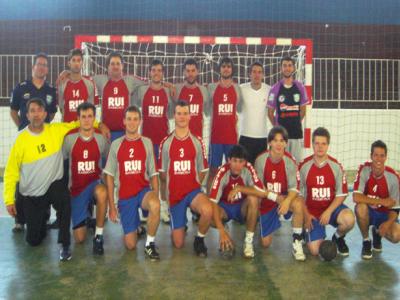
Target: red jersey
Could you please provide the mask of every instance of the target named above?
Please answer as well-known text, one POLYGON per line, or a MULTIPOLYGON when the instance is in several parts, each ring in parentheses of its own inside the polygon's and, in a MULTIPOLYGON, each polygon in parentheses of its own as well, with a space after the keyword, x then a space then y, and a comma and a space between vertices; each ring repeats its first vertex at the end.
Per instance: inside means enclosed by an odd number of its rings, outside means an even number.
POLYGON ((159 167, 159 172, 166 172, 167 178, 167 196, 169 200, 170 206, 172 206, 178 203, 190 192, 201 187, 199 179, 199 172, 203 172, 208 170, 208 165, 206 157, 204 144, 201 138, 190 134, 183 139, 177 138, 173 132, 170 136, 165 137, 160 146, 159 167))
POLYGON ((210 192, 210 200, 216 203, 221 201, 229 205, 234 204, 241 202, 245 199, 244 195, 242 193, 238 193, 235 198, 233 202, 228 202, 228 195, 237 185, 254 187, 262 191, 264 186, 258 177, 254 168, 248 161, 245 166, 239 175, 235 176, 231 174, 230 165, 227 163, 220 167, 213 181, 210 192))
MULTIPOLYGON (((371 198, 387 198, 389 197, 396 201, 395 207, 399 205, 400 182, 400 178, 397 172, 393 169, 385 165, 384 173, 379 177, 375 177, 372 172, 372 162, 367 162, 360 166, 354 183, 354 193, 361 193, 371 198)), ((376 206, 369 206, 377 211, 384 212, 388 212, 391 210, 385 207, 378 205, 376 206)))
POLYGON ((311 214, 318 219, 321 215, 329 206, 336 197, 348 195, 348 189, 345 174, 341 165, 337 160, 329 156, 327 160, 320 165, 317 165, 312 156, 308 157, 299 165, 301 194, 304 198, 306 202, 306 206, 311 214))
POLYGON ((170 105, 169 106, 170 101, 169 92, 164 88, 157 90, 153 89, 148 85, 144 85, 146 86, 142 86, 138 89, 136 102, 142 109, 143 120, 142 127, 142 134, 147 137, 149 137, 155 145, 159 145, 164 137, 168 135, 169 130, 168 121, 170 105))
MULTIPOLYGON (((257 157, 255 164, 255 168, 259 177, 268 191, 271 191, 280 195, 287 195, 289 191, 299 192, 299 172, 295 161, 289 153, 285 152, 283 158, 276 162, 272 161, 269 151, 265 151, 257 157)), ((266 198, 262 198, 260 206, 260 213, 264 214, 270 211, 277 206, 277 203, 266 198)))
POLYGON ((86 78, 82 78, 81 80, 75 82, 71 80, 68 80, 58 86, 58 93, 59 105, 62 111, 63 117, 63 122, 69 122, 77 120, 77 109, 80 103, 87 101, 94 104, 95 88, 93 82, 86 78))
POLYGON ((212 100, 211 141, 212 144, 237 144, 238 140, 237 127, 237 112, 241 112, 241 106, 242 100, 240 91, 237 85, 233 84, 228 87, 223 87, 219 84, 211 84, 208 86, 210 97, 212 100))
POLYGON ((100 179, 101 173, 101 159, 106 157, 109 148, 109 144, 97 129, 91 138, 86 139, 79 134, 79 129, 74 129, 68 133, 64 140, 63 147, 63 155, 65 159, 69 159, 69 186, 71 194, 74 197, 78 196, 86 187, 94 181, 100 179))
POLYGON ((156 168, 155 158, 151 141, 147 138, 142 136, 134 140, 131 140, 124 136, 117 139, 112 142, 105 169, 104 170, 105 173, 114 177, 115 188, 118 190, 119 200, 125 200, 135 196, 145 188, 149 186, 149 181, 151 177, 158 175, 156 168))
POLYGON ((206 108, 209 102, 209 98, 207 89, 203 86, 198 85, 192 88, 187 87, 184 83, 176 85, 177 95, 178 95, 177 100, 184 100, 189 103, 190 113, 191 118, 189 125, 191 133, 197 136, 203 137, 203 113, 208 111, 206 108))

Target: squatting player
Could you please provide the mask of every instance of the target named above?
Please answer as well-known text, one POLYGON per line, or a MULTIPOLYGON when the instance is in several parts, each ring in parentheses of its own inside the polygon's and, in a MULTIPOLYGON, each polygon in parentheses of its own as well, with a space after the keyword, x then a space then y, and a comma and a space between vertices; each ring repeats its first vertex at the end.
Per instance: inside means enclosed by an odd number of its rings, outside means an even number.
POLYGON ((305 227, 308 232, 306 235, 307 245, 312 255, 318 255, 320 245, 326 236, 325 226, 329 224, 338 229, 332 237, 332 241, 336 243, 338 252, 342 256, 349 256, 349 249, 345 241, 345 235, 353 228, 355 221, 354 213, 343 203, 348 193, 346 178, 341 164, 335 159, 328 155, 328 151, 330 140, 330 135, 327 129, 320 127, 315 129, 312 135, 312 141, 314 154, 304 159, 299 166, 300 178, 300 195, 304 198, 305 204, 304 214, 305 220, 305 227))
POLYGON ((96 109, 94 105, 88 102, 83 102, 77 108, 78 121, 80 122, 80 128, 70 131, 64 140, 63 149, 62 147, 64 159, 68 159, 69 163, 69 186, 71 197, 71 208, 72 224, 75 241, 82 244, 86 238, 86 221, 90 216, 89 209, 94 201, 96 205, 96 223, 95 236, 93 240, 93 253, 99 255, 104 254, 103 241, 103 233, 104 223, 107 206, 107 193, 105 185, 101 182, 102 164, 102 159, 106 158, 109 148, 109 143, 94 127, 96 109))
POLYGON ((288 140, 288 133, 282 126, 274 126, 270 131, 268 135, 268 142, 269 150, 259 155, 255 163, 255 168, 259 177, 268 191, 268 195, 262 198, 260 206, 260 224, 262 243, 263 247, 269 247, 272 242, 273 232, 280 228, 281 224, 279 217, 281 215, 287 219, 292 217, 293 242, 292 247, 292 252, 296 260, 303 261, 306 259, 302 245, 302 235, 304 218, 303 213, 303 201, 298 197, 299 187, 299 175, 297 166, 295 161, 289 153, 285 151, 288 140))
POLYGON ((187 223, 187 219, 186 212, 188 207, 201 216, 198 223, 198 231, 194 241, 194 249, 196 254, 203 257, 207 256, 207 249, 204 242, 204 239, 210 226, 212 215, 212 206, 207 196, 201 192, 201 184, 206 174, 208 167, 205 151, 205 147, 201 138, 193 135, 189 129, 190 116, 189 105, 186 101, 177 101, 174 112, 175 130, 161 142, 159 156, 159 168, 161 180, 165 181, 166 186, 164 199, 169 201, 173 244, 177 248, 182 248, 184 244, 185 234, 185 227, 187 223))
POLYGON ((139 208, 149 212, 147 223, 147 237, 145 245, 145 254, 151 260, 159 260, 159 256, 155 244, 155 237, 159 223, 160 217, 159 185, 155 159, 152 141, 148 138, 140 135, 139 130, 141 123, 141 114, 139 108, 135 106, 129 106, 126 111, 123 121, 126 128, 126 134, 112 142, 105 169, 109 206, 109 217, 111 221, 116 222, 119 216, 123 228, 125 245, 127 249, 132 250, 136 247, 137 241, 137 230, 140 224, 139 208), (118 213, 114 203, 114 189, 116 189, 118 196, 118 213))
POLYGON ((382 252, 382 245, 381 238, 384 237, 392 243, 396 243, 400 241, 400 226, 397 222, 398 216, 398 209, 393 209, 394 206, 399 207, 399 200, 400 178, 397 172, 385 164, 387 157, 387 145, 382 141, 378 140, 371 144, 371 162, 367 162, 360 166, 355 180, 354 187, 353 199, 356 204, 355 210, 357 218, 357 222, 360 229, 363 240, 363 245, 361 254, 363 259, 372 259, 372 250, 378 252, 382 252), (371 225, 373 238, 372 247, 368 232, 371 225))
POLYGON ((210 194, 210 199, 213 203, 213 219, 216 227, 219 231, 220 237, 220 248, 223 252, 227 248, 233 248, 233 243, 222 222, 226 222, 230 220, 235 220, 240 223, 246 223, 246 231, 243 250, 244 257, 249 258, 254 257, 253 238, 257 222, 259 203, 259 198, 255 196, 243 194, 242 189, 246 187, 252 187, 263 192, 263 187, 262 183, 257 176, 256 172, 252 165, 247 160, 247 152, 243 146, 237 145, 232 147, 228 156, 228 162, 220 167, 212 183, 210 194))
POLYGON ((208 89, 211 101, 210 107, 211 109, 211 121, 210 144, 209 154, 210 172, 208 180, 208 189, 215 175, 218 168, 222 164, 223 156, 227 160, 228 155, 232 147, 238 143, 237 123, 238 123, 237 113, 241 112, 242 100, 241 92, 239 87, 233 80, 233 74, 234 64, 231 58, 225 57, 221 59, 219 66, 220 80, 216 83, 212 83, 208 85, 208 89))

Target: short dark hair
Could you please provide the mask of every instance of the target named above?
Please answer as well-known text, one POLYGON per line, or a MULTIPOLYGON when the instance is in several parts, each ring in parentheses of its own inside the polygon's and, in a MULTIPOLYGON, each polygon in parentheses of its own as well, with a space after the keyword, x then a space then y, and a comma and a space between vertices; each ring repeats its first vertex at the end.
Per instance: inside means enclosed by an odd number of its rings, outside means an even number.
POLYGON ((68 57, 68 61, 72 59, 75 56, 80 56, 83 60, 83 54, 82 50, 78 48, 73 48, 75 49, 70 50, 68 57))
POLYGON ((85 111, 91 109, 93 112, 94 116, 96 116, 96 107, 91 103, 86 101, 78 105, 77 110, 77 115, 80 116, 81 111, 85 111))
POLYGON ((43 58, 47 60, 48 62, 48 55, 44 52, 40 52, 38 53, 34 56, 33 63, 34 66, 39 58, 43 58))
POLYGON ((269 143, 270 142, 275 138, 277 134, 281 134, 281 135, 287 144, 289 138, 287 130, 283 127, 279 125, 276 125, 269 131, 267 139, 269 143))
POLYGON ((262 69, 264 73, 264 67, 260 62, 256 61, 257 62, 253 62, 250 67, 249 72, 252 72, 253 67, 258 66, 262 68, 262 69))
POLYGON ((327 139, 328 144, 330 144, 330 134, 328 130, 326 128, 322 127, 318 127, 313 131, 312 138, 312 142, 314 142, 316 136, 320 136, 328 138, 327 139))
POLYGON ((164 70, 164 66, 161 60, 157 59, 154 59, 150 64, 150 69, 154 66, 161 65, 162 69, 163 70, 164 70))
POLYGON ((292 62, 295 67, 296 60, 295 62, 295 59, 289 56, 285 56, 281 58, 280 65, 282 65, 284 61, 288 61, 292 62))
POLYGON ((142 118, 140 110, 136 105, 132 105, 128 107, 127 107, 125 111, 124 112, 124 118, 125 118, 128 112, 134 112, 138 113, 140 119, 142 118))
POLYGON ((227 64, 231 65, 232 69, 234 68, 234 63, 232 59, 228 57, 222 57, 220 60, 219 65, 219 69, 223 66, 221 65, 227 64))
POLYGON ((376 141, 371 144, 371 156, 373 153, 375 148, 380 148, 384 149, 385 153, 386 156, 387 152, 387 146, 382 140, 378 140, 376 141))
POLYGON ((176 107, 180 106, 181 107, 189 107, 189 103, 185 100, 179 99, 175 104, 174 109, 174 113, 176 113, 176 107))
POLYGON ((112 58, 114 57, 118 57, 123 65, 124 62, 123 57, 121 53, 115 51, 111 51, 113 52, 109 53, 106 59, 106 66, 108 67, 110 64, 112 58))
POLYGON ((32 97, 34 98, 29 99, 27 103, 26 104, 27 111, 29 111, 29 108, 32 103, 34 103, 41 107, 43 107, 45 110, 46 106, 45 103, 42 99, 37 97, 32 97))
POLYGON ((183 64, 183 68, 186 68, 187 65, 193 65, 197 68, 195 69, 198 69, 198 63, 192 58, 188 58, 190 59, 185 60, 183 64))
POLYGON ((229 152, 228 157, 229 159, 236 158, 248 160, 248 153, 246 149, 241 145, 234 145, 229 152))

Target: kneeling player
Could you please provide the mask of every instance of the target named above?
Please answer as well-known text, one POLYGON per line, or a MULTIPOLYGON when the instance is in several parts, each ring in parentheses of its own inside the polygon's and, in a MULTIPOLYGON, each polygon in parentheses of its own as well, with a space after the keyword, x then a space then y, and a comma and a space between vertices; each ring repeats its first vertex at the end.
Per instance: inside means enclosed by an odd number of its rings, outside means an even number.
POLYGON ((274 126, 270 131, 268 135, 268 142, 269 150, 259 155, 255 163, 255 168, 259 177, 268 191, 267 196, 260 195, 262 198, 260 206, 260 224, 262 244, 265 248, 271 245, 274 232, 282 226, 278 216, 282 215, 287 219, 292 218, 293 237, 292 252, 296 260, 303 261, 306 259, 302 245, 302 234, 304 218, 303 215, 304 205, 302 200, 298 198, 299 180, 298 168, 295 161, 291 155, 285 151, 288 141, 288 134, 285 128, 278 126, 274 126))
POLYGON ((242 194, 242 190, 247 187, 253 187, 261 192, 263 188, 261 181, 257 178, 256 172, 252 165, 247 160, 247 154, 243 146, 237 145, 232 147, 228 156, 228 162, 220 167, 211 185, 210 198, 213 203, 213 217, 215 225, 219 231, 220 235, 220 250, 223 251, 233 247, 233 243, 229 235, 225 230, 222 221, 226 222, 233 219, 241 223, 246 222, 246 231, 243 254, 245 258, 250 258, 254 257, 253 240, 258 214, 259 200, 256 196, 246 195, 242 194))
POLYGON ((64 139, 63 150, 64 158, 69 160, 69 186, 72 199, 71 206, 71 213, 74 236, 77 243, 82 243, 86 238, 87 226, 86 222, 90 216, 89 210, 94 200, 96 204, 96 225, 95 236, 93 240, 93 253, 100 255, 104 254, 103 243, 103 230, 105 217, 107 206, 107 193, 105 185, 101 183, 100 179, 101 175, 101 160, 107 156, 109 147, 108 143, 104 137, 98 131, 94 129, 95 115, 95 106, 87 101, 78 106, 77 111, 78 119, 80 122, 80 128, 72 130, 64 139))
POLYGON ((337 228, 336 232, 332 237, 332 241, 336 243, 338 252, 341 256, 349 256, 349 250, 344 238, 346 233, 350 231, 353 227, 355 222, 355 218, 352 212, 347 206, 343 204, 348 192, 347 184, 344 172, 339 162, 327 154, 330 141, 330 135, 327 129, 320 127, 313 131, 312 140, 314 154, 303 160, 299 167, 301 195, 305 201, 305 226, 308 233, 306 237, 308 247, 312 255, 318 255, 320 245, 326 236, 325 225, 329 224, 337 228))
POLYGON ((201 192, 201 184, 208 169, 207 160, 205 154, 205 148, 201 138, 190 133, 189 126, 190 117, 189 104, 181 100, 176 103, 174 112, 175 126, 175 131, 165 138, 160 145, 159 160, 160 179, 166 182, 165 197, 169 201, 173 244, 177 248, 182 248, 184 244, 185 234, 185 227, 187 223, 187 208, 189 207, 196 213, 200 215, 198 226, 198 232, 194 242, 194 250, 197 255, 203 257, 207 256, 207 249, 204 242, 204 238, 209 228, 212 217, 212 208, 211 203, 206 195, 201 192))
POLYGON ((382 245, 381 238, 384 237, 392 243, 398 243, 400 240, 400 224, 397 223, 398 215, 398 210, 391 209, 394 206, 399 206, 399 191, 400 179, 398 174, 391 168, 385 165, 387 157, 387 146, 384 142, 377 140, 371 146, 371 162, 367 162, 360 166, 354 185, 353 199, 356 204, 355 210, 358 224, 363 238, 362 259, 372 259, 372 250, 378 252, 382 252, 382 245), (372 232, 373 240, 372 244, 373 248, 371 246, 371 241, 369 237, 369 226, 372 226, 372 232))
POLYGON ((130 250, 135 249, 137 242, 137 230, 140 225, 139 208, 149 212, 147 221, 148 231, 145 247, 145 254, 151 260, 159 260, 159 256, 154 241, 160 219, 160 202, 158 197, 159 187, 152 142, 147 138, 140 135, 138 131, 141 123, 141 114, 139 110, 136 106, 129 106, 125 112, 123 122, 126 129, 125 135, 117 139, 112 142, 105 169, 109 203, 109 217, 111 221, 116 222, 119 214, 123 229, 125 246, 130 250), (114 203, 114 187, 117 191, 118 195, 118 213, 114 203))

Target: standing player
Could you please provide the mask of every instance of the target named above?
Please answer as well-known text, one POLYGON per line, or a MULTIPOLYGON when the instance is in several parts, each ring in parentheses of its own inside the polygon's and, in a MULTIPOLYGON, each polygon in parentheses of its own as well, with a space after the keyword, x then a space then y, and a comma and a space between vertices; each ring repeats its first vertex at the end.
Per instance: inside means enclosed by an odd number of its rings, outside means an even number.
POLYGON ((299 166, 301 194, 305 201, 305 226, 308 233, 306 236, 308 247, 312 255, 318 255, 320 245, 326 236, 325 226, 329 224, 336 228, 336 232, 332 237, 332 241, 336 243, 339 255, 345 256, 349 256, 349 250, 344 238, 346 234, 354 227, 355 219, 353 212, 347 206, 343 204, 348 192, 347 184, 344 172, 339 162, 335 159, 328 155, 328 151, 330 140, 330 135, 327 129, 320 127, 315 129, 312 135, 313 150, 314 154, 306 158, 299 166))
POLYGON ((139 211, 139 207, 149 212, 147 221, 148 231, 145 247, 145 254, 151 260, 159 260, 159 256, 154 242, 160 218, 159 186, 154 153, 152 144, 150 139, 140 135, 139 130, 141 123, 141 114, 139 109, 135 106, 131 106, 126 110, 123 122, 126 128, 126 134, 112 142, 105 169, 109 206, 109 219, 116 223, 119 215, 123 228, 125 245, 127 249, 132 250, 136 247, 137 241, 137 230, 140 224, 139 211), (114 203, 114 187, 118 195, 118 213, 114 203))
POLYGON ((219 66, 220 76, 220 81, 216 83, 212 83, 208 85, 209 94, 212 101, 211 108, 211 116, 210 149, 209 153, 210 161, 210 172, 208 180, 208 189, 215 175, 218 168, 222 163, 223 156, 226 159, 232 147, 237 144, 238 140, 237 127, 237 113, 241 112, 242 98, 240 90, 233 80, 233 71, 234 65, 232 59, 225 57, 221 59, 219 66))
POLYGON ((371 144, 371 162, 367 162, 360 166, 354 185, 353 199, 356 204, 355 210, 357 218, 357 222, 363 238, 363 245, 361 254, 363 259, 372 259, 372 250, 378 252, 382 252, 382 245, 381 238, 384 237, 392 243, 398 243, 400 240, 400 226, 397 222, 398 216, 398 209, 392 209, 393 206, 399 207, 400 176, 391 168, 385 165, 387 157, 387 145, 383 142, 379 140, 371 144), (369 237, 369 226, 372 226, 373 248, 371 246, 371 241, 369 237))
POLYGON ((293 58, 289 57, 284 57, 281 61, 281 71, 283 78, 271 88, 268 98, 268 116, 272 125, 281 125, 286 129, 289 135, 288 150, 295 158, 299 163, 302 159, 303 155, 303 139, 302 120, 304 119, 306 112, 306 106, 308 103, 307 93, 303 85, 298 81, 293 78, 295 71, 295 62, 293 58))
POLYGON ((260 206, 260 224, 262 243, 263 247, 268 247, 272 244, 273 232, 280 228, 281 224, 278 216, 283 216, 287 219, 292 216, 293 242, 292 247, 292 252, 296 260, 303 261, 306 259, 302 245, 302 235, 304 218, 303 213, 303 201, 298 197, 299 183, 299 175, 296 163, 290 154, 285 151, 288 140, 288 133, 282 126, 274 126, 268 134, 268 139, 269 151, 266 151, 256 158, 255 168, 259 177, 268 191, 267 195, 258 195, 262 198, 260 206))
POLYGON ((165 195, 164 199, 168 199, 170 208, 172 235, 172 239, 173 243, 176 248, 182 248, 184 244, 185 234, 185 228, 187 221, 186 211, 188 207, 200 215, 198 226, 198 232, 194 242, 194 249, 196 254, 203 257, 207 256, 207 249, 204 242, 204 238, 209 228, 212 217, 212 206, 207 196, 201 192, 201 183, 205 176, 208 169, 204 146, 202 139, 191 134, 189 128, 190 117, 189 104, 184 101, 177 101, 174 112, 175 124, 175 131, 165 138, 160 145, 159 168, 161 180, 166 183, 165 195))
POLYGON ((240 85, 241 92, 243 97, 243 105, 240 117, 241 122, 239 144, 245 147, 249 155, 249 162, 253 164, 258 155, 266 149, 268 130, 267 126, 268 124, 267 119, 268 115, 267 104, 267 96, 271 87, 263 82, 264 76, 264 69, 261 63, 255 62, 250 67, 250 82, 246 83, 240 85))
MULTIPOLYGON (((32 73, 32 78, 19 83, 14 89, 11 96, 10 105, 10 114, 12 119, 19 130, 24 129, 29 123, 27 116, 27 108, 26 106, 29 99, 37 97, 41 99, 45 103, 45 107, 47 114, 45 121, 46 123, 50 123, 53 119, 57 111, 57 106, 56 89, 49 84, 46 80, 49 68, 48 65, 48 58, 47 54, 41 52, 36 55, 33 60, 32 73)), ((22 204, 20 203, 18 198, 16 198, 16 207, 17 213, 15 219, 15 227, 13 228, 13 232, 20 232, 24 230, 25 219, 23 213, 22 204)), ((57 221, 54 222, 54 227, 56 227, 57 221)), ((50 210, 49 208, 48 219, 50 216, 50 210)))
POLYGON ((208 115, 209 113, 209 97, 208 93, 207 88, 203 86, 198 83, 198 66, 197 62, 193 59, 188 59, 183 63, 185 82, 176 85, 176 100, 184 100, 189 103, 190 111, 190 120, 189 127, 192 134, 196 136, 203 137, 203 114, 208 115))
POLYGON ((58 89, 58 93, 60 110, 62 114, 62 118, 64 122, 70 122, 77 119, 77 109, 80 104, 86 101, 94 104, 95 88, 93 83, 91 80, 82 77, 81 72, 83 61, 83 52, 79 49, 72 49, 69 54, 68 59, 68 64, 70 71, 70 75, 68 79, 59 84, 58 89))
POLYGON ((247 161, 247 154, 245 149, 241 145, 237 145, 231 148, 228 158, 228 162, 220 167, 213 181, 210 193, 210 199, 213 203, 213 219, 216 227, 219 231, 220 235, 220 249, 223 251, 233 247, 232 241, 225 229, 222 221, 226 222, 232 219, 242 223, 246 222, 246 232, 244 241, 243 254, 246 258, 254 258, 253 239, 258 216, 259 200, 256 196, 248 195, 241 192, 246 187, 252 187, 262 192, 263 188, 262 182, 258 178, 255 170, 251 164, 247 161))
POLYGON ((104 251, 103 244, 103 230, 105 217, 107 206, 107 193, 105 185, 101 181, 101 160, 107 156, 109 145, 107 141, 94 127, 96 109, 94 105, 88 102, 83 102, 77 108, 77 114, 80 124, 80 128, 73 130, 65 137, 63 147, 63 156, 69 160, 69 185, 71 197, 71 211, 73 231, 76 243, 82 243, 86 238, 86 221, 89 216, 89 208, 94 201, 96 205, 96 223, 95 236, 93 240, 93 253, 99 255, 103 255, 104 251))

